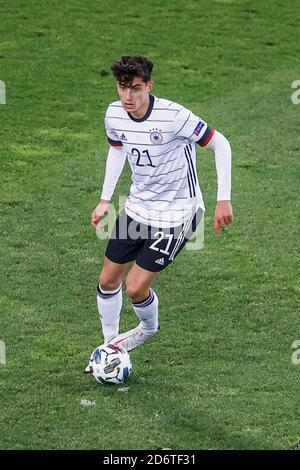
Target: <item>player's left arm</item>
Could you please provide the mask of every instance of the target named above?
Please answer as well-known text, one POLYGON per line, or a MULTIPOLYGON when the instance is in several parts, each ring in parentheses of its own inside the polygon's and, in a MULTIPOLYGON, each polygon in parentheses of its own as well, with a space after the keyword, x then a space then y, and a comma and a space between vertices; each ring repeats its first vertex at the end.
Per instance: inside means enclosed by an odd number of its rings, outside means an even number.
POLYGON ((220 228, 224 228, 233 222, 233 212, 231 202, 231 178, 232 156, 231 147, 229 142, 225 136, 216 130, 210 129, 211 135, 207 137, 208 142, 205 142, 205 147, 214 151, 218 185, 217 194, 217 201, 214 216, 214 229, 215 235, 218 235, 220 228))
POLYGON ((231 163, 232 157, 230 144, 224 135, 208 126, 208 124, 185 107, 181 107, 175 116, 173 124, 174 133, 177 137, 181 137, 197 143, 202 147, 208 148, 214 151, 218 183, 217 200, 214 217, 214 226, 215 234, 218 235, 219 229, 231 224, 233 220, 233 215, 231 203, 231 163))

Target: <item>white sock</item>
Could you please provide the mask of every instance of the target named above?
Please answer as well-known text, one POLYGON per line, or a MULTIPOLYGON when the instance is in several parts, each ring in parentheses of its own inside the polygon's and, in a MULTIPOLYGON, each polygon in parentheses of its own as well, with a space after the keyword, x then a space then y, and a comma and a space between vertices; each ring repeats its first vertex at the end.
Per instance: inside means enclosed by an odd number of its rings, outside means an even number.
POLYGON ((97 289, 97 304, 105 343, 109 342, 112 338, 118 335, 119 331, 119 326, 120 314, 122 306, 122 283, 117 289, 108 291, 103 290, 98 284, 97 289))
POLYGON ((158 304, 159 306, 158 298, 154 290, 150 288, 150 292, 148 297, 144 301, 137 303, 132 303, 132 306, 136 314, 140 319, 142 328, 147 332, 152 333, 156 332, 158 328, 158 304))

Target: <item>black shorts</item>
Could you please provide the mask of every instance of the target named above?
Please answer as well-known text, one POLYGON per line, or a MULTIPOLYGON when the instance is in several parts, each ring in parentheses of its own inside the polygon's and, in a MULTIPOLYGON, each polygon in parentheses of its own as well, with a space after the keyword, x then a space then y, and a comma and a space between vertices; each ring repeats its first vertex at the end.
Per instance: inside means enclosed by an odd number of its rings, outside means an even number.
POLYGON ((157 272, 161 271, 171 263, 182 249, 195 231, 202 218, 203 211, 200 207, 194 215, 186 222, 174 228, 157 228, 137 222, 126 214, 124 209, 117 218, 106 249, 105 256, 113 262, 123 264, 135 260, 137 265, 151 272, 157 272))

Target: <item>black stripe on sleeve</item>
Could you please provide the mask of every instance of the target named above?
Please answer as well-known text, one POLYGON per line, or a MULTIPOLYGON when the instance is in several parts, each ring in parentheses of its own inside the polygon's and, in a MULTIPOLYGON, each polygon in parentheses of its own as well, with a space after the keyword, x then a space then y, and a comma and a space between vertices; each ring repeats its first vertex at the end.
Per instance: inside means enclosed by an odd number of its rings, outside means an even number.
POLYGON ((112 139, 108 137, 108 141, 110 145, 115 146, 123 146, 122 142, 121 141, 117 141, 112 139))
POLYGON ((196 143, 203 147, 207 145, 210 141, 213 136, 214 132, 214 129, 207 126, 207 128, 202 136, 196 143))

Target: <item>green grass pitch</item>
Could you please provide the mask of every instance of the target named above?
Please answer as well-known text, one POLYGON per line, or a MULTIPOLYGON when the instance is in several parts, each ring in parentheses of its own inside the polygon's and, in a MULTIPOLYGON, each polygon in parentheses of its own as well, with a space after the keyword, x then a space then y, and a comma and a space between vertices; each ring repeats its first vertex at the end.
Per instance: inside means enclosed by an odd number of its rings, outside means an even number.
MULTIPOLYGON (((7 364, 0 364, 0 449, 286 449, 299 447, 299 365, 292 364, 292 343, 300 338, 299 323, 299 131, 300 105, 292 104, 292 82, 300 79, 299 7, 297 1, 189 0, 155 0, 144 3, 131 1, 19 1, 3 2, 0 27, 0 80, 6 84, 6 104, 0 104, 0 136, 1 214, 0 340, 6 343, 7 364), (114 80, 110 75, 110 64, 122 54, 142 54, 154 60, 155 94, 186 105, 227 136, 232 146, 234 158, 233 187, 234 224, 217 239, 212 235, 216 182, 213 153, 198 149, 198 171, 206 205, 204 249, 196 252, 184 250, 173 265, 164 272, 154 286, 160 299, 161 332, 154 339, 132 353, 133 372, 127 383, 128 394, 119 393, 118 387, 100 386, 82 373, 89 354, 101 341, 95 291, 106 242, 98 240, 88 221, 98 200, 108 148, 103 128, 103 115, 108 104, 117 98, 114 80), (79 403, 84 399, 96 402, 85 408, 79 403)), ((126 297, 121 325, 123 331, 137 323, 126 297)), ((128 166, 117 188, 114 202, 128 191, 130 176, 128 166)))

